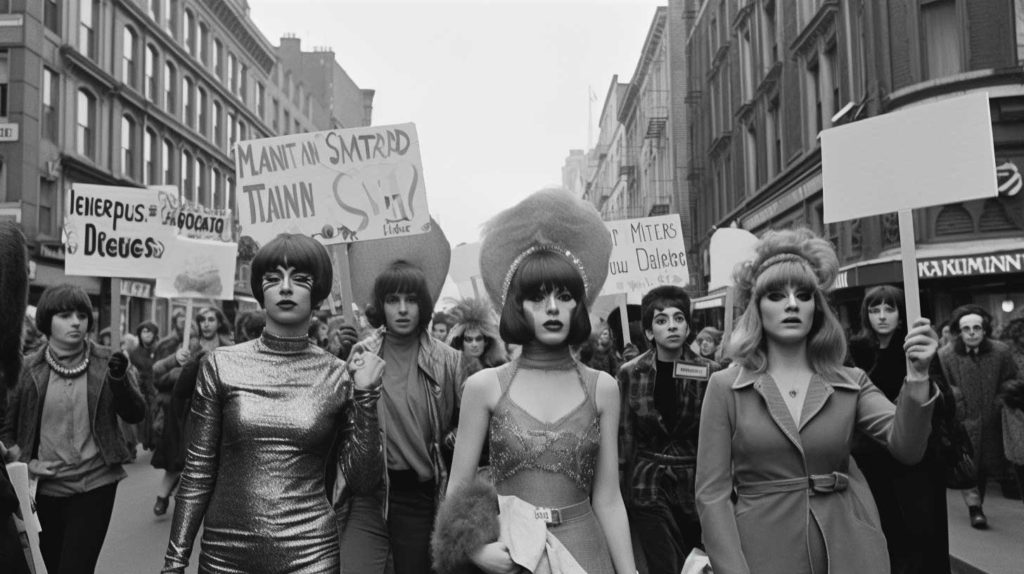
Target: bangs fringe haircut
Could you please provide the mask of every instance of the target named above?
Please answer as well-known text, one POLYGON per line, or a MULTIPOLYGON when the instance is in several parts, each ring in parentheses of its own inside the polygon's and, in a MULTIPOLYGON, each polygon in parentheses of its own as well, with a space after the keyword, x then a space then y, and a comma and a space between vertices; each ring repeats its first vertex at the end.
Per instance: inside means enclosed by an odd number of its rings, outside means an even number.
POLYGON ((744 367, 757 372, 767 370, 767 345, 759 305, 761 298, 771 291, 791 286, 812 291, 815 304, 812 326, 807 338, 807 353, 813 372, 823 375, 837 375, 847 352, 847 343, 845 333, 826 295, 838 272, 838 259, 830 243, 805 228, 770 231, 757 243, 755 260, 737 266, 733 276, 742 298, 744 310, 726 346, 726 356, 744 367), (785 259, 761 269, 762 264, 777 255, 794 255, 792 259, 785 259))
POLYGON ((433 314, 434 302, 428 287, 426 276, 420 268, 405 261, 398 261, 375 278, 373 290, 373 302, 367 306, 365 313, 368 321, 373 327, 377 328, 385 324, 384 307, 384 300, 389 295, 397 293, 411 294, 416 296, 418 308, 418 331, 422 333, 429 327, 433 314))
POLYGON ((51 337, 52 318, 57 314, 68 311, 78 311, 87 315, 87 332, 91 332, 93 325, 93 307, 87 293, 80 287, 70 284, 61 284, 46 289, 42 294, 37 305, 36 316, 36 323, 37 329, 48 337, 51 337))
POLYGON ((882 285, 868 289, 862 302, 860 310, 860 317, 861 325, 856 338, 870 340, 877 349, 879 343, 877 335, 871 327, 869 315, 870 308, 878 305, 887 304, 896 308, 899 315, 899 323, 894 334, 904 337, 907 331, 904 291, 897 287, 889 285, 882 285))
POLYGON ((653 288, 644 295, 641 301, 641 324, 646 337, 646 331, 651 330, 653 326, 653 319, 656 312, 671 307, 676 307, 682 311, 686 320, 688 332, 684 344, 689 345, 696 337, 691 317, 691 299, 682 287, 671 285, 666 285, 653 288))
POLYGON ((513 276, 509 286, 499 324, 499 332, 502 340, 508 343, 523 345, 533 340, 535 335, 533 328, 523 311, 523 301, 533 296, 559 289, 566 289, 577 303, 570 320, 570 329, 567 341, 571 346, 585 342, 592 333, 586 301, 586 294, 583 281, 577 268, 562 255, 551 251, 537 251, 523 261, 513 276))
POLYGON ((259 249, 251 264, 250 286, 254 297, 263 307, 264 301, 262 283, 263 276, 266 272, 276 270, 277 266, 292 267, 297 271, 313 274, 313 288, 311 294, 311 303, 314 310, 329 296, 333 280, 333 267, 328 253, 325 247, 310 237, 298 234, 283 234, 279 235, 259 249))

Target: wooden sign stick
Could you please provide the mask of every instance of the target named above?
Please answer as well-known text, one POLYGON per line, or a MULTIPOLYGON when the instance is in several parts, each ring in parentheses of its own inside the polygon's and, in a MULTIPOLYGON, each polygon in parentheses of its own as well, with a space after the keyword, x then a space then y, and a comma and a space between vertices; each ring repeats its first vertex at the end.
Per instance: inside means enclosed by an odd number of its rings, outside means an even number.
POLYGON ((111 334, 110 347, 115 352, 120 349, 120 334, 121 298, 121 279, 114 277, 111 281, 110 305, 111 309, 110 334, 111 334))
POLYGON ((915 237, 912 210, 908 209, 898 211, 901 248, 902 267, 904 284, 906 316, 906 324, 908 329, 921 316, 920 297, 918 278, 915 237))

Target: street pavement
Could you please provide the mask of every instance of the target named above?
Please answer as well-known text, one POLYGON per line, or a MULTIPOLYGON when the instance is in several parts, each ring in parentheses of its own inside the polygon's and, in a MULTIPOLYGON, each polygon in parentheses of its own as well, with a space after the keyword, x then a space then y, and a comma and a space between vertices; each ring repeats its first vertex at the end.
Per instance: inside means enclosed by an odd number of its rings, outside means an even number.
MULTIPOLYGON (((155 517, 152 512, 156 488, 163 473, 149 465, 150 453, 140 450, 137 462, 125 466, 129 476, 120 483, 111 523, 97 569, 97 574, 156 574, 161 567, 169 535, 173 505, 164 517, 155 517)), ((1002 498, 998 486, 993 486, 984 507, 991 526, 985 531, 970 528, 967 512, 958 491, 947 491, 949 517, 950 549, 954 574, 1021 574, 1024 570, 1024 502, 1002 498)), ((199 543, 197 536, 196 549, 187 574, 195 574, 199 543)))
MULTIPOLYGON (((128 475, 119 485, 111 522, 96 570, 96 574, 156 574, 160 571, 168 541, 173 508, 173 500, 167 514, 159 518, 152 513, 156 492, 164 471, 152 467, 150 463, 151 453, 140 450, 136 462, 125 466, 128 475)), ((195 563, 198 555, 199 539, 197 535, 196 549, 186 574, 196 574, 198 570, 195 563)))

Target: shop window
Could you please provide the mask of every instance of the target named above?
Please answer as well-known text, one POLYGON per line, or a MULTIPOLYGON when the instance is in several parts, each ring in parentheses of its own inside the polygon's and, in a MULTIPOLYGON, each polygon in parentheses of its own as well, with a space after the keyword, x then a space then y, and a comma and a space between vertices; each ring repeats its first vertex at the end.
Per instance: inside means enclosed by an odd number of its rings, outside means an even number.
POLYGON ((943 207, 936 219, 936 236, 945 236, 969 234, 974 232, 973 219, 967 210, 961 205, 948 205, 943 207))
POLYGON ((979 232, 987 232, 1013 231, 1018 229, 1009 218, 1002 203, 996 199, 986 199, 983 210, 979 220, 979 232))

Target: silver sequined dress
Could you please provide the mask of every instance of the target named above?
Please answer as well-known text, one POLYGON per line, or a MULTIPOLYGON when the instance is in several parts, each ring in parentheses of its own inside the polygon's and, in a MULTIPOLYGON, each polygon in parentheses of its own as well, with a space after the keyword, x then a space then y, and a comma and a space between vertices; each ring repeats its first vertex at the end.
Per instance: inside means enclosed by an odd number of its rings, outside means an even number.
MULTIPOLYGON (((567 507, 590 499, 600 446, 600 421, 595 398, 598 371, 576 364, 579 381, 585 392, 585 399, 559 420, 549 423, 536 419, 512 399, 509 393, 519 362, 513 362, 498 368, 497 373, 502 393, 491 418, 489 430, 491 473, 497 492, 502 495, 513 495, 535 506, 554 508, 567 507)), ((548 529, 561 542, 588 574, 615 574, 604 533, 593 511, 589 511, 548 529)))
POLYGON ((339 572, 340 554, 334 513, 325 492, 325 464, 334 438, 340 434, 339 456, 346 481, 355 492, 372 488, 382 473, 376 403, 380 391, 353 391, 344 373, 344 362, 301 339, 281 339, 265 333, 260 339, 213 351, 202 365, 192 404, 193 436, 176 500, 173 524, 163 572, 184 572, 200 523, 203 527, 199 572, 250 574, 339 572))

